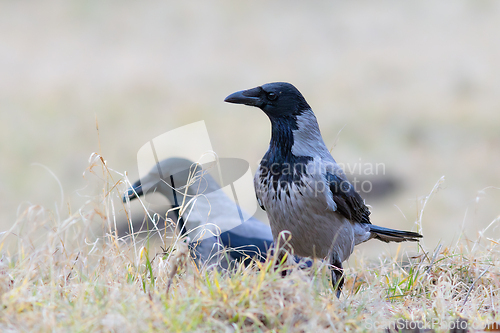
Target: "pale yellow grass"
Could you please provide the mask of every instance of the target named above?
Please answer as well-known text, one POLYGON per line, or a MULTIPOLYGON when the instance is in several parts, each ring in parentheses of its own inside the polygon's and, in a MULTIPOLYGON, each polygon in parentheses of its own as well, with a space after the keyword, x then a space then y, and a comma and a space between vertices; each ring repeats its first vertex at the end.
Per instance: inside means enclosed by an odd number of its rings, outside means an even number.
POLYGON ((173 246, 164 251, 161 247, 135 237, 124 239, 116 236, 114 218, 118 210, 128 210, 126 205, 118 207, 121 195, 127 184, 127 177, 109 169, 98 155, 94 155, 85 175, 100 184, 100 194, 89 198, 85 205, 65 218, 40 206, 30 206, 21 213, 12 228, 1 235, 2 256, 0 270, 0 331, 101 332, 165 332, 198 331, 229 332, 271 331, 282 332, 355 331, 379 331, 402 318, 420 322, 427 327, 445 331, 457 318, 466 318, 471 328, 483 328, 487 323, 499 322, 500 246, 496 240, 481 238, 475 241, 462 238, 456 244, 438 247, 428 253, 416 247, 412 257, 400 252, 391 257, 382 252, 376 262, 358 258, 346 271, 347 283, 339 300, 330 287, 328 268, 318 262, 311 269, 301 270, 294 267, 281 267, 275 270, 271 262, 257 263, 250 267, 237 267, 232 273, 198 270, 189 257, 187 247, 181 240, 173 238, 173 246), (290 268, 292 273, 282 279, 281 269, 290 268), (96 233, 95 224, 103 229, 96 233))

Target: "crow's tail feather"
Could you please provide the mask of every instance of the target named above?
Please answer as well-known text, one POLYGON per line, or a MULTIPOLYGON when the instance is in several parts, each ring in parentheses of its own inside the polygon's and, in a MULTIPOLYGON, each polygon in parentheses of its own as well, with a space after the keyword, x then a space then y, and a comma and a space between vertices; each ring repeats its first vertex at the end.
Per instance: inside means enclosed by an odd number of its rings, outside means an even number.
POLYGON ((374 225, 370 225, 370 232, 372 233, 372 237, 385 242, 392 242, 415 241, 419 241, 419 237, 420 238, 424 237, 418 233, 409 231, 403 231, 397 230, 381 227, 374 225))

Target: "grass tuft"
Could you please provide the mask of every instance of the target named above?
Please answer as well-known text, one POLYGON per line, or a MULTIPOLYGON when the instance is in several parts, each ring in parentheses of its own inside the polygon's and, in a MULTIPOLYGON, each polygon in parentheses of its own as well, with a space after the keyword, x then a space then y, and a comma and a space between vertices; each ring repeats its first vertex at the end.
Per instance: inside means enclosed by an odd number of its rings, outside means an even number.
MULTIPOLYGON (((188 331, 219 332, 281 331, 286 332, 335 331, 379 331, 397 323, 420 323, 423 327, 446 330, 461 317, 472 328, 494 327, 499 322, 500 258, 498 241, 481 237, 474 241, 463 236, 458 244, 451 246, 438 246, 430 253, 421 249, 417 255, 398 257, 381 256, 378 262, 368 262, 361 259, 346 269, 346 282, 341 298, 337 299, 330 285, 328 267, 318 261, 308 270, 284 263, 276 270, 271 260, 246 267, 238 264, 232 272, 198 269, 189 256, 187 244, 175 234, 162 234, 163 247, 138 235, 125 238, 118 237, 116 230, 117 212, 122 211, 130 216, 129 207, 121 202, 121 195, 129 183, 126 176, 108 168, 101 156, 93 155, 86 174, 99 182, 99 195, 90 197, 86 205, 65 217, 39 206, 30 206, 23 211, 10 229, 1 235, 2 256, 0 262, 0 331, 93 331, 97 332, 132 331, 150 332, 155 331, 181 332, 188 331), (291 271, 287 277, 281 278, 282 268, 291 271)), ((162 225, 150 233, 160 233, 162 225)))

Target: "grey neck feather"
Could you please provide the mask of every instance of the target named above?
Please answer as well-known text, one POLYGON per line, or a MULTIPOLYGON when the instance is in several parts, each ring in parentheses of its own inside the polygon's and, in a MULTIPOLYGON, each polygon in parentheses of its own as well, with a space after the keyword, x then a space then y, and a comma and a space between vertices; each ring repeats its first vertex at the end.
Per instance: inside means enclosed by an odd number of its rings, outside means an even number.
POLYGON ((317 120, 311 109, 305 111, 300 115, 296 117, 297 129, 293 131, 294 143, 292 147, 292 153, 296 156, 308 156, 324 158, 331 156, 322 138, 317 120))

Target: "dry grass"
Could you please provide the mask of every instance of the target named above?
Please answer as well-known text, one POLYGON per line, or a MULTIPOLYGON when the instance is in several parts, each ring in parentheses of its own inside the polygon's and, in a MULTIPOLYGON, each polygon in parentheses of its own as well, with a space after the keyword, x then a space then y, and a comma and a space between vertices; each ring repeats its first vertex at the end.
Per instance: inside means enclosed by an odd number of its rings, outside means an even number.
POLYGON ((484 238, 473 241, 462 239, 454 246, 438 246, 435 250, 408 257, 402 253, 393 257, 381 255, 378 262, 365 262, 362 258, 346 270, 347 283, 340 299, 336 298, 329 284, 328 268, 318 262, 311 270, 301 270, 291 266, 291 273, 284 279, 280 273, 281 267, 276 271, 270 262, 247 267, 239 266, 232 273, 198 270, 189 258, 186 244, 174 238, 174 245, 164 252, 144 239, 117 237, 115 231, 115 211, 128 208, 115 206, 126 185, 127 177, 108 169, 99 156, 95 155, 87 172, 102 185, 100 195, 91 198, 84 207, 64 218, 39 206, 27 207, 9 231, 2 233, 1 244, 3 251, 0 267, 0 331, 112 331, 192 331, 237 332, 260 331, 309 332, 337 330, 342 331, 379 331, 401 318, 421 322, 428 327, 444 329, 457 318, 466 318, 471 328, 479 328, 499 320, 500 257, 498 241, 484 238), (104 236, 94 228, 96 224, 102 227, 104 236))

